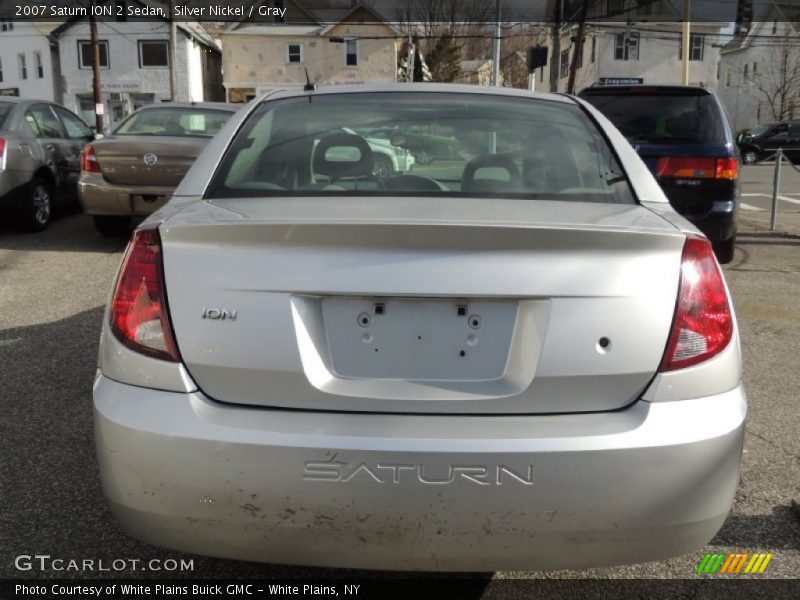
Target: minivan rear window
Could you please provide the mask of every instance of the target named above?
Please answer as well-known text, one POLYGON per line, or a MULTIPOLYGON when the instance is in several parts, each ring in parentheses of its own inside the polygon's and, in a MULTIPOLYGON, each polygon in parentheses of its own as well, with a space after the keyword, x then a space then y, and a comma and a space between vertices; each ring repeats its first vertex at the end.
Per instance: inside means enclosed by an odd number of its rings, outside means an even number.
POLYGON ((581 94, 582 98, 592 104, 610 120, 631 143, 668 144, 726 144, 722 113, 714 97, 706 92, 692 93, 659 90, 645 91, 630 90, 620 91, 610 90, 601 92, 593 91, 581 94))
POLYGON ((265 101, 245 122, 230 145, 207 191, 206 198, 327 195, 500 197, 614 203, 635 203, 628 181, 604 136, 579 106, 569 103, 500 96, 438 92, 374 92, 309 95, 265 101))

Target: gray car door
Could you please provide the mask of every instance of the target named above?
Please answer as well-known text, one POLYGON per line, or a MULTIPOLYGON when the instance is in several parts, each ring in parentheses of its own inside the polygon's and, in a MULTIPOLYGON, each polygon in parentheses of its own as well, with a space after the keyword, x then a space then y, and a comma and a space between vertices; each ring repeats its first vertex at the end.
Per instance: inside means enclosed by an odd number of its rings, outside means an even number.
POLYGON ((79 155, 77 159, 77 164, 72 164, 75 160, 65 146, 66 134, 62 124, 56 116, 49 104, 42 103, 31 106, 26 113, 26 117, 39 141, 44 162, 53 173, 59 193, 74 193, 79 171, 79 155))
POLYGON ((63 125, 67 137, 60 141, 65 167, 68 171, 69 186, 70 190, 75 191, 80 174, 80 157, 85 144, 94 138, 87 125, 77 116, 61 106, 53 105, 53 109, 63 125))

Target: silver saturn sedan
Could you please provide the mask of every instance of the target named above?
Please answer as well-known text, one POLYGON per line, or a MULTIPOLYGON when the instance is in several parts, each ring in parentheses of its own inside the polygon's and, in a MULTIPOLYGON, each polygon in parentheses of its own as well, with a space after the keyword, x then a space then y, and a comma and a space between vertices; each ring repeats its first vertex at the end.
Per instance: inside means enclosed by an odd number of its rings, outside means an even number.
POLYGON ((600 112, 576 98, 488 88, 405 84, 275 92, 236 114, 204 150, 168 203, 133 232, 105 315, 94 395, 96 443, 105 496, 127 533, 150 543, 189 552, 255 561, 375 569, 469 571, 587 567, 654 560, 694 551, 710 540, 727 516, 737 486, 746 411, 737 326, 727 286, 707 239, 675 212, 631 146, 600 112), (375 174, 374 153, 362 132, 397 128, 391 144, 405 147, 404 131, 413 131, 415 145, 447 135, 456 147, 451 155, 401 173, 375 174))

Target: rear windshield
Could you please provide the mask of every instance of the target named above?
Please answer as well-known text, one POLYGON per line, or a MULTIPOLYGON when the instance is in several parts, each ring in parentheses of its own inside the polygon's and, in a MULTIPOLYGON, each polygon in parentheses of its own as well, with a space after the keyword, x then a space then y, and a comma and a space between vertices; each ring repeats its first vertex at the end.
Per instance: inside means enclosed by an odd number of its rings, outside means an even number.
POLYGON ((607 142, 579 107, 558 102, 468 94, 402 92, 318 95, 267 101, 250 116, 229 147, 206 193, 209 198, 264 196, 352 195, 391 196, 405 195, 534 198, 614 203, 634 203, 633 194, 607 142))
POLYGON ((688 95, 684 93, 666 92, 616 92, 610 91, 606 94, 594 93, 582 95, 583 99, 591 103, 607 117, 631 143, 698 144, 725 144, 726 140, 721 111, 712 95, 705 93, 688 95))
POLYGON ((141 110, 133 114, 127 119, 114 131, 114 135, 142 135, 188 137, 194 136, 207 137, 212 137, 221 129, 233 113, 227 111, 193 108, 166 107, 141 110))
POLYGON ((11 111, 14 105, 13 103, 5 102, 0 102, 0 128, 2 128, 4 124, 7 117, 11 111))

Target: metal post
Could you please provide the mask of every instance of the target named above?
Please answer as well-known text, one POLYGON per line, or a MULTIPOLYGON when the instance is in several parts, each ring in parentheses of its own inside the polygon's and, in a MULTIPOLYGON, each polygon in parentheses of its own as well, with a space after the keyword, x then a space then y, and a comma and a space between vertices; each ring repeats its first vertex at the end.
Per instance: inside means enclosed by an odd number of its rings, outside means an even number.
POLYGON ((690 41, 691 36, 690 29, 691 0, 684 0, 684 5, 682 35, 682 85, 689 85, 689 63, 690 41))
POLYGON ((501 28, 500 17, 501 11, 500 4, 500 0, 496 0, 496 20, 495 35, 493 47, 493 59, 492 82, 492 86, 499 86, 500 58, 501 28))
POLYGON ((529 91, 535 91, 536 72, 535 68, 534 70, 529 72, 528 79, 528 87, 529 91))
POLYGON ((776 227, 777 211, 777 207, 780 183, 780 172, 783 153, 781 148, 779 148, 776 153, 775 158, 775 166, 773 182, 773 189, 770 224, 770 230, 775 231, 776 227))

